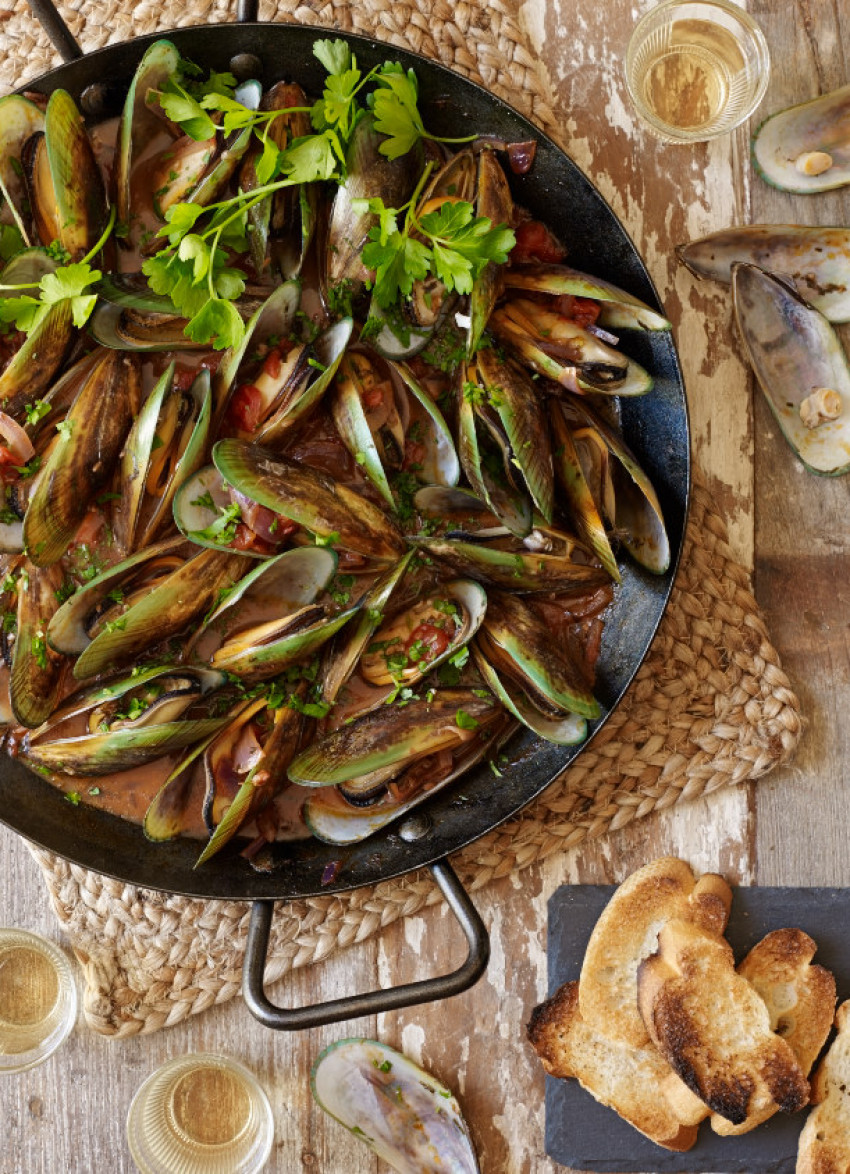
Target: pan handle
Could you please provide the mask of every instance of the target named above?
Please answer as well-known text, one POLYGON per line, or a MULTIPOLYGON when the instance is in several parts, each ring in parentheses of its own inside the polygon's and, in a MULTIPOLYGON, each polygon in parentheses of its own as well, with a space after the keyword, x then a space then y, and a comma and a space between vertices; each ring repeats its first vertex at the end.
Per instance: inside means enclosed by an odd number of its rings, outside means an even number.
POLYGON ((252 908, 243 969, 243 997, 250 1011, 264 1026, 277 1030, 301 1030, 450 997, 468 989, 481 977, 489 961, 490 945, 488 933, 470 898, 447 859, 443 858, 430 865, 430 870, 466 937, 469 948, 466 959, 460 967, 447 975, 422 980, 396 987, 338 999, 305 1007, 288 1009, 275 1006, 266 995, 263 982, 273 911, 273 901, 256 901, 252 908))
MULTIPOLYGON (((65 62, 71 61, 83 56, 82 50, 52 0, 29 0, 31 10, 46 32, 50 40, 65 62)), ((237 0, 237 21, 242 22, 257 22, 258 16, 259 0, 237 0)))

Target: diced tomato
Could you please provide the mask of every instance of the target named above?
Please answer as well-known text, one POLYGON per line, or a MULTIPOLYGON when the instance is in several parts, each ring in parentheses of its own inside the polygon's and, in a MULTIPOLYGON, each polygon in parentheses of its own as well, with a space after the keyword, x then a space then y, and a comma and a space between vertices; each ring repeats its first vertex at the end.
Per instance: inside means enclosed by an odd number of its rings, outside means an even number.
POLYGON ((248 432, 254 432, 259 424, 263 403, 263 397, 261 391, 252 384, 242 384, 236 391, 230 401, 227 412, 228 420, 231 426, 241 431, 248 432))
POLYGON ((406 439, 403 466, 406 470, 412 466, 421 466, 425 456, 426 450, 424 444, 406 439))
POLYGON ((405 652, 409 655, 410 651, 415 644, 420 643, 425 647, 424 659, 430 661, 441 655, 449 646, 449 636, 444 630, 432 624, 424 623, 413 629, 405 645, 405 652))
POLYGON ((372 409, 377 407, 382 404, 384 395, 384 388, 380 386, 365 391, 361 397, 362 402, 364 407, 368 409, 372 409))
POLYGON ((189 367, 183 364, 176 364, 173 382, 173 386, 176 391, 187 391, 191 386, 198 373, 194 367, 189 367))
POLYGON ((21 462, 17 456, 9 449, 5 445, 0 445, 0 478, 6 481, 18 480, 19 476, 14 466, 19 466, 21 462))
POLYGON ((515 231, 516 243, 510 254, 513 263, 535 261, 546 263, 559 263, 565 258, 566 250, 542 222, 535 220, 527 220, 518 225, 515 231))
POLYGON ((283 363, 280 349, 276 346, 267 355, 263 363, 263 372, 273 379, 279 378, 283 363))
POLYGON ((601 307, 599 303, 590 299, 569 295, 562 295, 556 301, 557 311, 583 328, 595 324, 601 312, 601 307))
POLYGON ((238 523, 235 532, 231 547, 237 550, 246 551, 250 550, 262 554, 275 554, 275 548, 263 540, 252 530, 242 523, 238 523))
POLYGON ((212 374, 216 372, 223 358, 223 352, 218 352, 205 356, 199 363, 199 369, 208 369, 212 374))

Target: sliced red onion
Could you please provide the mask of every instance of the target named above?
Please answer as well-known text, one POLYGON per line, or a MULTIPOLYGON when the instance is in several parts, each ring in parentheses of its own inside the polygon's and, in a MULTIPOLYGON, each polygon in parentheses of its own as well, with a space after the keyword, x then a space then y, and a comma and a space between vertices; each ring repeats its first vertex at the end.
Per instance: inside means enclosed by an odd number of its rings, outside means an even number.
POLYGON ((607 344, 614 346, 618 345, 619 337, 593 324, 589 324, 584 327, 589 332, 607 344))
POLYGON ((13 418, 4 412, 0 412, 0 435, 6 443, 6 447, 20 461, 21 465, 26 464, 35 454, 35 450, 29 437, 23 427, 16 422, 13 418))
POLYGON ((523 175, 529 171, 533 164, 536 157, 537 143, 534 139, 526 141, 508 144, 506 148, 510 167, 514 174, 523 175))

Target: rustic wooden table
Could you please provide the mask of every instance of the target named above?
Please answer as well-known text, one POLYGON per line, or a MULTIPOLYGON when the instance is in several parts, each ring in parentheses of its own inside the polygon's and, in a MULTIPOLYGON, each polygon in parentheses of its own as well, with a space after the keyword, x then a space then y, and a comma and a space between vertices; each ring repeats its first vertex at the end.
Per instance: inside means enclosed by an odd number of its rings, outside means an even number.
MULTIPOLYGON (((651 270, 674 325, 685 371, 696 455, 727 518, 739 560, 754 567, 757 597, 809 722, 796 762, 753 787, 724 790, 702 801, 645 819, 605 839, 490 886, 477 900, 493 942, 488 975, 473 990, 446 1003, 293 1036, 274 1035, 253 1022, 239 999, 160 1034, 113 1043, 79 1025, 68 1043, 41 1068, 0 1081, 0 1174, 116 1174, 133 1170, 124 1139, 124 1121, 131 1096, 146 1075, 167 1058, 194 1050, 233 1052, 251 1066, 269 1092, 274 1108, 276 1138, 270 1171, 362 1174, 384 1170, 359 1142, 312 1107, 306 1078, 311 1061, 324 1044, 353 1032, 379 1037, 407 1051, 454 1086, 463 1102, 486 1174, 551 1174, 558 1168, 543 1153, 543 1075, 524 1041, 524 1023, 546 990, 546 901, 561 883, 616 881, 653 856, 671 852, 744 884, 841 885, 849 882, 850 784, 842 767, 850 749, 844 716, 850 706, 850 580, 844 579, 847 483, 813 478, 794 461, 744 369, 731 325, 731 302, 725 291, 697 283, 674 261, 674 244, 736 222, 843 224, 850 210, 850 195, 797 198, 768 189, 750 170, 746 131, 707 146, 662 146, 637 126, 626 101, 621 62, 636 8, 625 0, 526 0, 522 14, 556 88, 570 149, 628 227, 651 270)), ((748 5, 766 33, 774 63, 770 85, 759 116, 849 81, 841 34, 850 32, 841 0, 757 1, 748 5)), ((296 1004, 449 969, 462 947, 444 911, 430 910, 287 981, 287 998, 296 1004)), ((20 840, 0 827, 0 921, 59 937, 37 869, 20 840)))

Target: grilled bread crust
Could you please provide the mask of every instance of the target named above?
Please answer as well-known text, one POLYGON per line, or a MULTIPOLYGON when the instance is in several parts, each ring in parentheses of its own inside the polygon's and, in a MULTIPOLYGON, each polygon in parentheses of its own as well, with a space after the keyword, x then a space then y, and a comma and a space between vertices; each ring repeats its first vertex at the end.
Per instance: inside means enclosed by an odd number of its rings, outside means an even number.
POLYGON ((579 1008, 578 983, 571 982, 561 986, 552 998, 535 1008, 527 1027, 528 1038, 549 1074, 561 1078, 575 1077, 594 1098, 612 1109, 652 1141, 668 1149, 681 1152, 690 1149, 696 1140, 699 1122, 708 1114, 706 1108, 678 1079, 651 1044, 636 1049, 601 1035, 583 1021, 579 1008))
POLYGON ((796 1174, 850 1174, 850 1000, 839 1007, 835 1020, 838 1033, 816 1072, 812 1084, 812 1099, 816 1106, 809 1115, 799 1139, 796 1174))
POLYGON ((664 924, 674 919, 689 921, 716 934, 722 934, 728 920, 732 893, 726 882, 717 874, 707 874, 697 881, 689 865, 680 859, 671 857, 657 859, 634 873, 619 886, 598 921, 589 941, 579 981, 579 1001, 583 1020, 598 1033, 638 1048, 647 1044, 649 1035, 637 1007, 637 972, 640 962, 656 950, 658 933, 664 924))
POLYGON ((736 972, 732 950, 726 940, 687 921, 673 920, 660 929, 658 952, 640 965, 638 976, 638 1007, 654 1044, 685 1084, 717 1114, 737 1126, 773 1106, 790 1114, 807 1104, 810 1086, 790 1045, 772 1032, 768 1008, 747 980, 736 972))
MULTIPOLYGON (((738 973, 748 980, 767 1006, 771 1028, 789 1044, 804 1074, 808 1075, 831 1030, 836 1002, 836 985, 833 975, 822 966, 810 965, 817 949, 815 942, 800 929, 781 929, 769 934, 751 950, 738 967, 738 973)), ((711 1126, 718 1134, 729 1136, 747 1132, 773 1115, 775 1108, 768 1106, 759 1113, 750 1114, 745 1122, 737 1127, 715 1113, 712 1117, 711 1126)))

